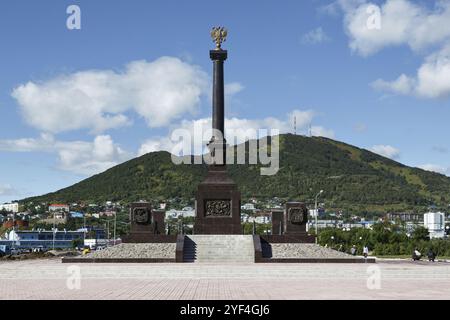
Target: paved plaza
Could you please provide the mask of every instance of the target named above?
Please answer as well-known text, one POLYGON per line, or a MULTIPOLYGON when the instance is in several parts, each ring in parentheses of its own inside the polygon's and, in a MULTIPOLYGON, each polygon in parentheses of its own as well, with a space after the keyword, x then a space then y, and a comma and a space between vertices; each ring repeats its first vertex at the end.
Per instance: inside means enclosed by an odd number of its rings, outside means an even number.
POLYGON ((58 258, 44 260, 10 261, 0 262, 0 299, 169 299, 173 300, 210 299, 228 300, 257 299, 390 299, 450 299, 450 263, 437 263, 401 261, 386 261, 373 264, 186 264, 62 264, 58 258))

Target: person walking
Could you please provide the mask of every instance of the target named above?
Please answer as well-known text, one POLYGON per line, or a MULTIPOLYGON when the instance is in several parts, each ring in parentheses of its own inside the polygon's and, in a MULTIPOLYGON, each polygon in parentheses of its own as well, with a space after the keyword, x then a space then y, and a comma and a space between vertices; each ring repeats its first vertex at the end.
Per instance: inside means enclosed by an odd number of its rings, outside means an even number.
POLYGON ((428 260, 431 262, 435 262, 436 255, 432 249, 433 248, 429 248, 427 255, 428 256, 428 260))
POLYGON ((418 250, 416 247, 413 252, 412 259, 413 257, 413 261, 417 261, 421 260, 422 254, 418 250))
POLYGON ((351 255, 355 256, 356 254, 356 250, 357 252, 356 248, 356 247, 357 246, 353 245, 350 251, 351 255))
POLYGON ((366 246, 364 246, 363 251, 364 258, 367 259, 369 252, 369 248, 366 246))

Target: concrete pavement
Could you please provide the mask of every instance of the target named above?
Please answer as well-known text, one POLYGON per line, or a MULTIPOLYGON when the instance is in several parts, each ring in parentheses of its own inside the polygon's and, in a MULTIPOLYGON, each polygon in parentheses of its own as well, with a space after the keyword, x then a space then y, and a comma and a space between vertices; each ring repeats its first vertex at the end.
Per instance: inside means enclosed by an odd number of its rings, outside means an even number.
POLYGON ((421 262, 399 261, 380 262, 376 264, 247 264, 243 263, 221 264, 62 264, 58 258, 45 260, 11 261, 0 262, 0 299, 165 299, 178 300, 217 299, 221 300, 266 299, 283 300, 288 299, 450 299, 450 264, 421 262))

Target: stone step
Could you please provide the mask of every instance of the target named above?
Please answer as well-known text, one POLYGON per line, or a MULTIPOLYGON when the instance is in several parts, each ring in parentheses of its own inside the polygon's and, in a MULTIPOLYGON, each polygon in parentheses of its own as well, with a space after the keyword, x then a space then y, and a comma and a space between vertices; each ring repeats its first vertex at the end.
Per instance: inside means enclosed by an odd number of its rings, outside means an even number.
POLYGON ((187 262, 204 262, 219 263, 226 262, 230 263, 235 262, 243 262, 254 263, 254 259, 253 258, 239 259, 207 259, 193 258, 189 259, 187 258, 183 260, 187 262))
POLYGON ((231 262, 250 263, 254 262, 254 254, 253 237, 244 235, 193 235, 191 236, 186 236, 184 250, 184 261, 188 262, 203 263, 222 263, 231 262))
POLYGON ((233 256, 196 256, 196 259, 201 260, 231 260, 229 259, 236 260, 251 260, 254 258, 250 256, 237 256, 239 257, 233 256))
POLYGON ((247 255, 255 252, 252 250, 247 250, 238 252, 232 251, 209 251, 203 250, 201 251, 196 251, 197 254, 202 253, 202 254, 215 255, 247 255))

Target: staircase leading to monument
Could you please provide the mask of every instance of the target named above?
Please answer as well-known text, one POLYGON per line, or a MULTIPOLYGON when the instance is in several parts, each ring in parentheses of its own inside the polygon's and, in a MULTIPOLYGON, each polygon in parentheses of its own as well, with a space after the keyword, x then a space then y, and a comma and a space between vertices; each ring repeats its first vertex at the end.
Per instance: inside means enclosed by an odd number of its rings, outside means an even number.
POLYGON ((209 263, 224 263, 229 262, 254 263, 255 261, 253 238, 251 235, 190 235, 185 237, 184 244, 184 262, 209 263))

